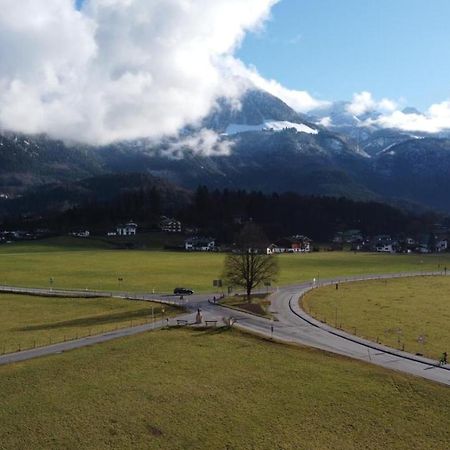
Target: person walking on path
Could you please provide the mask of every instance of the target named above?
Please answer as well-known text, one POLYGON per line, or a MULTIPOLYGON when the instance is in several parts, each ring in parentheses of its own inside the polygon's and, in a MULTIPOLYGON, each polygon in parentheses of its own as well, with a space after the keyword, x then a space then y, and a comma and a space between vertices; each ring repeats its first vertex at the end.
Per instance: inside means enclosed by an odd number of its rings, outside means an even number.
POLYGON ((440 366, 448 365, 447 364, 447 352, 444 352, 441 357, 441 358, 439 362, 440 366))

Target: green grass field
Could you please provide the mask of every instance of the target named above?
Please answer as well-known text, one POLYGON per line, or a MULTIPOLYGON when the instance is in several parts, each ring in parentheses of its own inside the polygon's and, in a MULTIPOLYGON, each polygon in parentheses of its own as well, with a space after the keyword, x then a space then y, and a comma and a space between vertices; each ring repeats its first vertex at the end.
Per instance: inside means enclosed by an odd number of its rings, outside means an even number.
MULTIPOLYGON (((110 250, 107 245, 96 240, 71 239, 63 238, 40 242, 6 245, 0 246, 0 283, 22 286, 47 287, 51 277, 54 281, 52 285, 56 288, 85 288, 110 291, 119 289, 134 292, 144 291, 169 292, 178 286, 191 288, 198 292, 213 292, 212 281, 222 276, 224 254, 218 254, 125 250, 110 250), (124 278, 119 287, 118 278, 124 278)), ((284 255, 279 257, 280 265, 280 275, 276 285, 284 285, 312 279, 361 274, 395 272, 402 271, 435 270, 446 265, 450 268, 450 255, 401 255, 355 254, 348 252, 340 252, 330 253, 323 252, 306 255, 284 255)))
POLYGON ((159 250, 163 250, 165 246, 183 246, 184 240, 182 236, 175 234, 170 234, 159 232, 151 232, 149 233, 140 233, 135 236, 93 236, 86 238, 77 238, 70 236, 61 236, 43 239, 35 241, 21 241, 5 245, 5 247, 13 247, 15 251, 22 252, 28 252, 30 248, 36 251, 59 251, 63 250, 74 251, 85 250, 89 249, 110 250, 126 248, 131 246, 137 249, 159 250))
POLYGON ((169 450, 252 449, 264 450, 283 449, 444 449, 450 447, 450 390, 442 386, 317 351, 280 345, 241 334, 237 331, 211 332, 172 329, 167 331, 149 333, 56 356, 0 368, 0 449, 13 449, 165 449, 169 450))
POLYGON ((179 313, 179 309, 146 302, 139 302, 116 299, 82 299, 60 298, 46 298, 31 296, 0 294, 0 353, 9 353, 34 347, 90 335, 99 334, 119 328, 138 325, 152 320, 152 306, 154 320, 162 318, 162 307, 166 318, 179 313))
POLYGON ((341 284, 337 292, 334 286, 321 288, 308 293, 303 300, 303 305, 309 313, 321 320, 325 320, 332 325, 341 327, 346 330, 366 338, 379 341, 386 345, 397 348, 403 348, 410 353, 420 353, 437 359, 445 351, 450 352, 450 277, 416 277, 400 279, 371 281, 341 284))

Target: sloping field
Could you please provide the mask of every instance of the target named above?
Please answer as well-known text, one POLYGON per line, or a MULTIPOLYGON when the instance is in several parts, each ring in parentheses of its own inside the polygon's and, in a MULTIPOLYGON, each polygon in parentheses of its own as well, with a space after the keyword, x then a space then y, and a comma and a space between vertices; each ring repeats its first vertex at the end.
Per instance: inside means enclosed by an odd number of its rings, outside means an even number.
POLYGON ((420 353, 436 359, 445 351, 450 352, 450 277, 437 276, 439 277, 420 277, 386 280, 375 280, 345 284, 341 284, 338 291, 332 286, 321 288, 308 293, 303 300, 305 310, 320 320, 325 320, 330 324, 374 341, 379 341, 388 346, 405 350, 412 353, 420 353))
MULTIPOLYGON (((49 287, 51 278, 53 287, 101 290, 121 290, 133 292, 172 292, 175 287, 179 286, 193 289, 197 292, 211 292, 213 288, 213 280, 220 278, 223 270, 224 255, 217 253, 197 253, 125 250, 112 250, 98 247, 98 241, 57 239, 39 243, 7 245, 0 246, 0 283, 20 286, 39 287, 49 287)), ((283 255, 279 257, 280 267, 279 279, 272 285, 285 285, 307 280, 362 274, 413 271, 434 271, 450 265, 450 255, 404 255, 356 254, 349 252, 323 252, 304 255, 283 255)))
POLYGON ((174 329, 149 333, 56 356, 0 368, 0 424, 0 448, 5 449, 180 449, 296 449, 444 449, 450 447, 450 390, 442 386, 312 350, 280 345, 241 334, 235 331, 210 332, 174 329))
POLYGON ((170 307, 146 302, 140 302, 106 298, 93 299, 47 298, 31 296, 0 294, 0 353, 10 353, 39 346, 44 346, 55 343, 114 330, 120 328, 133 326, 147 322, 180 313, 180 311, 170 307))

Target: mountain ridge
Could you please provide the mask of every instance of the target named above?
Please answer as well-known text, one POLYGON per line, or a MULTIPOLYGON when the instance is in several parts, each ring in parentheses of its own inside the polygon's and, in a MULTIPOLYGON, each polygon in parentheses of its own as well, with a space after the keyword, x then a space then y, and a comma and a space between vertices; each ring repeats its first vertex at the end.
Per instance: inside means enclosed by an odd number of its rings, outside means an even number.
MULTIPOLYGON (((346 125, 327 127, 313 122, 319 119, 299 114, 278 98, 259 90, 252 90, 242 97, 240 108, 221 99, 216 108, 199 127, 184 130, 181 140, 206 128, 218 134, 220 142, 226 142, 231 148, 230 154, 199 154, 195 149, 183 144, 182 158, 167 157, 166 144, 146 140, 113 144, 98 148, 70 145, 42 136, 26 136, 4 132, 0 137, 0 194, 15 196, 24 195, 38 186, 79 183, 83 180, 108 174, 141 173, 190 189, 202 184, 218 189, 225 188, 259 190, 266 192, 296 191, 301 194, 343 196, 351 198, 401 203, 450 212, 450 201, 444 193, 450 191, 446 176, 450 171, 450 139, 370 127, 346 125), (233 134, 225 134, 231 124, 253 127, 233 134), (265 125, 271 122, 284 125, 271 128, 265 125)), ((340 104, 340 111, 346 110, 345 104, 340 104)))

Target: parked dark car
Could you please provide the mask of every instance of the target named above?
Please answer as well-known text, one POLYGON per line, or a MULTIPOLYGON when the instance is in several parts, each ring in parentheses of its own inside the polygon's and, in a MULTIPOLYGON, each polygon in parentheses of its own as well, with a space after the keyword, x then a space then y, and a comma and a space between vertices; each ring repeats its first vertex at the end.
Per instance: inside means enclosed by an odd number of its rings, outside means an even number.
POLYGON ((194 291, 190 289, 182 288, 175 288, 174 290, 174 294, 177 295, 190 295, 194 294, 194 291))

